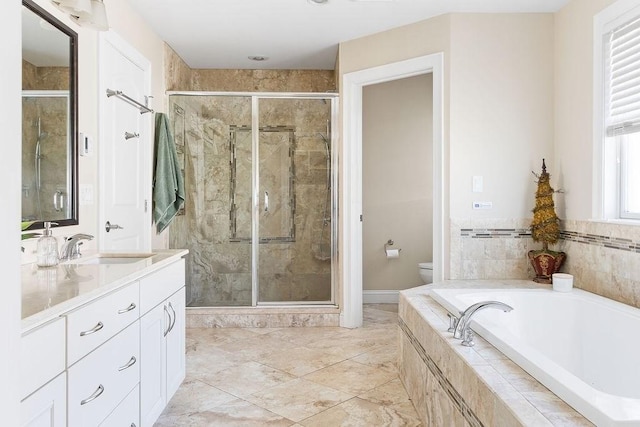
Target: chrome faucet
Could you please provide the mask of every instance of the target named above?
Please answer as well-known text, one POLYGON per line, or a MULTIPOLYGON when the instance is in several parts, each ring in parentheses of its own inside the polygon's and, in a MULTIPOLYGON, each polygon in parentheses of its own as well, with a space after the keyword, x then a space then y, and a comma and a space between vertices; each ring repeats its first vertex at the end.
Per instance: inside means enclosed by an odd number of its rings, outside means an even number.
POLYGON ((471 319, 477 311, 487 308, 492 308, 501 309, 505 312, 513 311, 513 307, 498 301, 483 301, 472 305, 460 313, 460 317, 459 319, 449 314, 450 322, 450 327, 448 331, 453 332, 453 337, 457 339, 462 339, 462 345, 470 347, 474 346, 475 342, 473 341, 474 335, 473 331, 469 327, 471 319))
POLYGON ((79 258, 81 255, 80 251, 80 247, 83 243, 82 240, 92 240, 94 236, 87 234, 82 233, 78 233, 66 238, 61 248, 60 260, 63 261, 79 258))

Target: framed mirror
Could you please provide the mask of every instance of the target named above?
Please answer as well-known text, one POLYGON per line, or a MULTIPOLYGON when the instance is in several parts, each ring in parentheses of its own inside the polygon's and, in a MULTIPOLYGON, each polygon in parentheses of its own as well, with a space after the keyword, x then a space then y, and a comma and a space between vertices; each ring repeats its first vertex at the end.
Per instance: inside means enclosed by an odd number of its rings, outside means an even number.
POLYGON ((60 226, 78 224, 77 149, 77 34, 31 0, 22 0, 22 19, 22 221, 35 221, 29 229, 43 228, 44 221, 55 221, 60 226))

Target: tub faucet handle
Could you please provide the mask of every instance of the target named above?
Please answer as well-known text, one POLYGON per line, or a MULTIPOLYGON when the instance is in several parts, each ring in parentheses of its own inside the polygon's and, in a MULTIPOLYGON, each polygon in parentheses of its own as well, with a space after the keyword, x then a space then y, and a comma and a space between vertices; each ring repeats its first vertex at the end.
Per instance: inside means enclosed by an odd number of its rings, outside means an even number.
POLYGON ((465 331, 462 343, 461 343, 463 346, 472 347, 475 345, 474 339, 475 335, 473 331, 469 328, 468 327, 465 331))
POLYGON ((450 313, 447 313, 449 320, 449 327, 447 330, 447 332, 454 332, 458 322, 458 318, 450 313))

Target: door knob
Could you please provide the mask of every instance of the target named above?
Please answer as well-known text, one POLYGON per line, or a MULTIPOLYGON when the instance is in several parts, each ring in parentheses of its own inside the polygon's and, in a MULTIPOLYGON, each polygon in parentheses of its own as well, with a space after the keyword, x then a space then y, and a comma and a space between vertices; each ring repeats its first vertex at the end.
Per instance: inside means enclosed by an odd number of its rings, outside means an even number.
POLYGON ((123 229, 125 228, 121 226, 116 224, 111 224, 110 221, 107 221, 105 225, 105 229, 107 233, 108 232, 113 229, 114 230, 119 229, 123 229))

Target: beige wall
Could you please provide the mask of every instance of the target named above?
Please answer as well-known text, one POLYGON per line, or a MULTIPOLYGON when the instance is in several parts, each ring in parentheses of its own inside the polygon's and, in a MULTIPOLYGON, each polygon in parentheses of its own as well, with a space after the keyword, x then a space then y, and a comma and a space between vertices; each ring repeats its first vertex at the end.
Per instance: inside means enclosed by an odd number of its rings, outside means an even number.
MULTIPOLYGON (((344 73, 345 74, 416 57, 442 52, 444 53, 443 97, 443 134, 445 150, 444 158, 448 160, 448 144, 449 134, 448 130, 449 116, 448 108, 449 102, 449 76, 447 72, 449 63, 450 15, 444 15, 434 18, 369 36, 341 43, 339 47, 337 74, 341 92, 344 73)), ((336 285, 338 303, 341 304, 342 290, 347 284, 341 282, 336 285)), ((342 239, 345 219, 339 215, 338 234, 342 239)), ((339 173, 343 173, 350 165, 344 165, 339 157, 339 173)), ((445 160, 445 188, 448 188, 448 166, 445 160)), ((339 152, 344 151, 343 145, 348 143, 341 134, 339 152)), ((343 257, 339 257, 339 270, 343 270, 343 257)), ((448 206, 448 192, 445 191, 445 206, 448 206)), ((444 220, 448 222, 448 209, 444 220)))
MULTIPOLYGON (((98 205, 99 201, 98 186, 98 147, 100 143, 98 139, 98 40, 98 32, 79 26, 47 0, 35 0, 38 4, 72 29, 78 33, 78 85, 79 99, 78 130, 93 137, 95 142, 94 151, 92 157, 79 157, 78 165, 79 171, 79 184, 93 185, 94 197, 94 204, 79 206, 79 225, 54 229, 54 235, 58 236, 61 245, 61 237, 81 232, 98 236, 98 205)), ((151 62, 151 85, 154 102, 153 108, 157 111, 165 111, 165 93, 163 59, 163 42, 131 7, 126 0, 111 0, 106 5, 111 30, 122 37, 151 62)), ((25 241, 25 252, 22 257, 22 263, 35 261, 36 241, 25 241)), ((82 247, 86 251, 98 248, 96 238, 82 247)), ((154 241, 153 247, 164 246, 163 241, 154 241)))
POLYGON ((640 254, 619 245, 626 240, 634 247, 640 243, 637 227, 591 222, 593 161, 593 20, 595 15, 614 1, 606 0, 588 2, 574 0, 556 14, 493 15, 489 14, 456 14, 425 21, 340 45, 340 64, 343 73, 364 69, 438 51, 445 53, 445 168, 450 171, 445 177, 445 191, 449 196, 450 278, 524 278, 533 276, 525 258, 527 250, 539 248, 526 235, 534 202, 535 180, 530 171, 539 172, 541 158, 547 158, 554 188, 565 190, 554 197, 567 237, 557 246, 569 254, 564 270, 576 276, 576 286, 636 306, 640 306, 640 282, 636 266, 640 265, 640 254), (492 211, 473 211, 470 206, 473 200, 494 202, 492 211), (473 175, 484 176, 484 193, 471 193, 473 175), (420 38, 435 29, 439 32, 433 39, 420 38), (482 237, 482 229, 494 230, 482 237))
POLYGON ((573 0, 555 15, 555 56, 554 60, 555 86, 555 155, 556 161, 551 170, 555 177, 557 183, 556 187, 564 189, 563 201, 558 204, 558 214, 561 218, 578 219, 584 220, 592 217, 593 141, 593 35, 594 16, 603 9, 614 2, 613 0, 599 0, 587 1, 573 0))
POLYGON ((432 261, 432 117, 432 75, 428 74, 364 87, 363 93, 363 218, 363 289, 368 290, 400 290, 422 284, 418 272, 417 263, 432 261), (393 248, 402 248, 399 259, 387 259, 383 250, 384 244, 390 239, 394 240, 393 248))
MULTIPOLYGON (((444 52, 444 143, 445 235, 447 240, 461 234, 460 224, 471 228, 497 224, 501 227, 518 228, 525 218, 530 218, 534 202, 535 183, 530 171, 539 169, 542 157, 553 157, 553 14, 452 14, 438 17, 378 34, 340 44, 340 75, 347 73, 438 52, 444 52), (483 193, 472 193, 472 178, 475 174, 484 177, 483 193), (472 201, 492 201, 492 210, 472 210, 472 201)), ((514 264, 510 276, 526 277, 526 267, 511 262, 504 249, 504 239, 487 242, 489 248, 483 258, 490 261, 492 253, 500 253, 501 266, 507 262, 514 264), (499 251, 492 251, 493 244, 501 247, 499 251)), ((445 263, 444 277, 461 275, 462 260, 453 252, 450 262, 445 263)))
POLYGON ((562 228, 579 236, 561 241, 559 247, 568 254, 564 270, 575 275, 573 285, 640 308, 640 253, 628 249, 640 244, 640 226, 592 221, 593 177, 593 40, 594 16, 613 3, 613 0, 600 0, 588 1, 574 0, 555 15, 555 164, 553 170, 558 183, 556 187, 565 190, 558 207, 558 215, 565 220, 562 228))
POLYGON ((450 214, 453 219, 483 220, 489 218, 529 219, 534 203, 535 182, 530 171, 539 171, 543 156, 552 162, 553 150, 553 16, 549 14, 453 14, 451 18, 450 98, 450 214), (472 178, 475 174, 484 178, 484 192, 472 193, 472 178), (491 201, 494 207, 489 210, 472 210, 472 201, 491 201))

